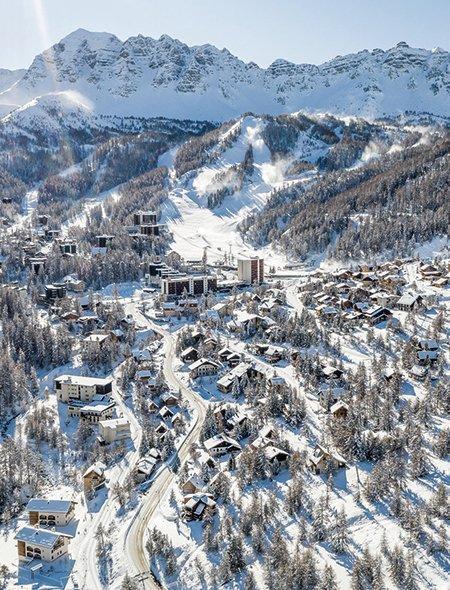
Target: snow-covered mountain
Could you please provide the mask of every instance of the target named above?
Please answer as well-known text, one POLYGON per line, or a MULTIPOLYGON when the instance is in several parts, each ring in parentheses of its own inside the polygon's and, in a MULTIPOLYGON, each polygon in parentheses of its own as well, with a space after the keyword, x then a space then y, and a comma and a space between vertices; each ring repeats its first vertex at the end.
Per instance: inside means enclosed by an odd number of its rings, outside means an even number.
POLYGON ((412 48, 402 42, 387 51, 376 49, 338 57, 322 65, 298 64, 278 59, 265 70, 254 63, 245 63, 225 49, 220 50, 211 45, 189 46, 165 35, 157 40, 139 35, 123 42, 111 34, 90 32, 79 29, 36 57, 30 67, 12 87, 2 84, 0 75, 0 107, 3 111, 30 104, 33 108, 35 98, 55 93, 71 92, 71 101, 76 95, 83 106, 98 114, 107 115, 225 120, 248 111, 275 114, 300 110, 323 111, 344 115, 356 115, 371 118, 411 111, 448 115, 450 111, 450 53, 441 49, 428 50, 412 48))
POLYGON ((22 69, 14 70, 4 69, 0 68, 0 91, 2 92, 8 89, 24 76, 27 70, 22 69))

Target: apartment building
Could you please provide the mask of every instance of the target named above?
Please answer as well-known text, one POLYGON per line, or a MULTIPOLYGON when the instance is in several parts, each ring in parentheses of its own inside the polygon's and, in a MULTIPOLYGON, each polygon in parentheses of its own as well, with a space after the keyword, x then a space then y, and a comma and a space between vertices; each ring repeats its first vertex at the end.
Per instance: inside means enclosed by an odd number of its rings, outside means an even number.
POLYGON ((238 258, 238 280, 247 283, 252 284, 256 283, 259 284, 264 282, 264 259, 257 257, 253 257, 249 258, 238 258))
POLYGON ((124 418, 116 418, 114 419, 103 420, 99 422, 99 440, 103 443, 109 443, 130 438, 131 434, 130 427, 130 423, 124 418))
POLYGON ((218 290, 217 289, 217 277, 212 275, 173 275, 169 276, 161 277, 161 293, 165 296, 180 296, 186 292, 192 296, 197 296, 218 290))
POLYGON ((52 527, 57 526, 66 526, 74 516, 75 506, 75 502, 68 500, 49 500, 38 498, 32 498, 28 503, 26 509, 28 511, 29 521, 30 525, 36 526, 37 525, 45 527, 46 526, 52 527))
POLYGON ((29 561, 35 559, 51 562, 68 553, 69 543, 71 536, 64 533, 44 529, 40 529, 29 526, 25 526, 16 535, 18 555, 20 561, 29 561))
POLYGON ((102 378, 94 377, 89 377, 74 375, 62 375, 54 379, 54 387, 60 401, 67 403, 70 400, 78 400, 86 402, 91 402, 95 395, 107 395, 111 393, 113 380, 111 377, 102 378))

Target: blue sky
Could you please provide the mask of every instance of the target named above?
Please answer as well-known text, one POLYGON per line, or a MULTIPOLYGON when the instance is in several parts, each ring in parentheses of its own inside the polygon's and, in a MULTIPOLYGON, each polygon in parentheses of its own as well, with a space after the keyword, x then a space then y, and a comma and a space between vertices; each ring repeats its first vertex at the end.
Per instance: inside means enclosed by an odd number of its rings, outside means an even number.
POLYGON ((280 57, 296 62, 320 63, 337 55, 375 47, 388 48, 402 40, 413 46, 450 48, 450 0, 185 0, 0 0, 0 67, 16 68, 28 66, 35 55, 73 30, 80 27, 91 30, 112 32, 122 39, 141 33, 155 38, 166 33, 189 44, 213 43, 220 48, 226 47, 233 53, 246 61, 254 61, 263 67, 280 57))

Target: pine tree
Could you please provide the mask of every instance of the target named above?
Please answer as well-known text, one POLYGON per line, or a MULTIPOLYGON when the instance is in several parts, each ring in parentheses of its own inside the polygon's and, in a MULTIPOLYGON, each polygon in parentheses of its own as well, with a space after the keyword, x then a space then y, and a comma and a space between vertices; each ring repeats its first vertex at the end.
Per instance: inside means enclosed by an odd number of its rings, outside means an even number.
POLYGON ((127 573, 124 578, 121 585, 121 590, 138 590, 139 588, 138 583, 130 577, 128 573, 127 573))
POLYGON ((334 523, 332 531, 332 543, 334 550, 338 553, 344 553, 347 551, 348 543, 348 538, 347 523, 345 511, 343 506, 340 511, 336 514, 334 523))
POLYGON ((319 584, 318 590, 337 590, 338 588, 333 568, 328 564, 326 564, 323 570, 319 584))
POLYGON ((232 535, 228 546, 227 551, 229 558, 230 569, 231 573, 237 573, 241 571, 246 566, 244 558, 242 538, 239 534, 234 534, 236 535, 232 535))

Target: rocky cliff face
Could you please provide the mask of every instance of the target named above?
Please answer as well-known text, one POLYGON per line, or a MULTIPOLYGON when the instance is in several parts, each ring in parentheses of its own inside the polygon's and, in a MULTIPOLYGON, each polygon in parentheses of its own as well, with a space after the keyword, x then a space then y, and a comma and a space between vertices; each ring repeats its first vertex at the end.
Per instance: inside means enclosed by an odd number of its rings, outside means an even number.
POLYGON ((180 118, 224 120, 248 111, 276 114, 302 109, 368 117, 399 114, 406 111, 429 112, 440 115, 448 115, 450 108, 450 53, 440 49, 430 50, 412 48, 402 42, 387 51, 376 49, 338 57, 322 65, 294 64, 279 58, 265 70, 253 63, 244 63, 225 49, 220 50, 211 45, 190 47, 165 35, 157 40, 139 35, 123 42, 111 34, 77 30, 35 58, 30 67, 13 87, 0 83, 0 104, 21 106, 40 96, 61 91, 76 91, 93 111, 100 114, 153 117, 158 116, 180 118))

